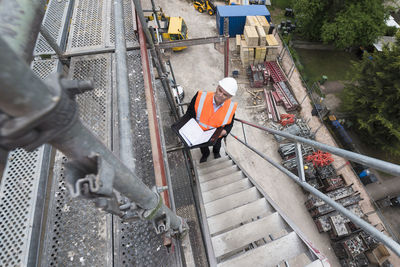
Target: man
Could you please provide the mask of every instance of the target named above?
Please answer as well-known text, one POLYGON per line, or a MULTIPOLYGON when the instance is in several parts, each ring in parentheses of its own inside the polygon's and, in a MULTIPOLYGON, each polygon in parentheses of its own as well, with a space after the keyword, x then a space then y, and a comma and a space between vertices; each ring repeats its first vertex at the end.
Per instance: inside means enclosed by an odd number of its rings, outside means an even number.
MULTIPOLYGON (((238 86, 236 80, 230 76, 219 81, 218 85, 215 92, 208 92, 198 91, 192 99, 187 111, 185 115, 195 119, 203 130, 207 130, 220 127, 223 127, 221 134, 213 148, 214 159, 220 158, 221 141, 231 130, 233 125, 235 112, 238 104, 230 100, 236 94, 238 86)), ((200 148, 202 155, 200 163, 206 162, 209 155, 210 155, 210 151, 208 147, 202 147, 200 148)))

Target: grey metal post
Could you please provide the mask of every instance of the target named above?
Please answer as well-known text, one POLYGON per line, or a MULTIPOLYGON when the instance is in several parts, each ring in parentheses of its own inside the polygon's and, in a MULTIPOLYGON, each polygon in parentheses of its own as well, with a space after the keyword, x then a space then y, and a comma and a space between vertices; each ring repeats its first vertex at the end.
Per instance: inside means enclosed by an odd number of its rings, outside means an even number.
POLYGON ((226 39, 225 38, 224 49, 224 77, 228 77, 229 75, 229 19, 230 18, 226 17, 224 19, 224 36, 226 39))
MULTIPOLYGON (((149 218, 162 218, 166 215, 170 220, 171 229, 177 230, 181 229, 184 224, 183 220, 160 202, 160 197, 150 189, 132 172, 101 142, 86 128, 82 124, 79 119, 73 121, 73 124, 69 125, 68 129, 60 132, 48 142, 55 147, 64 153, 70 160, 75 162, 77 169, 89 173, 97 173, 97 162, 91 158, 96 154, 111 167, 114 175, 114 181, 106 181, 112 184, 113 188, 144 209, 149 218)), ((23 118, 42 112, 51 106, 60 101, 60 96, 54 88, 60 87, 60 83, 53 82, 51 87, 35 75, 26 63, 22 61, 2 38, 0 38, 0 76, 0 109, 9 116, 13 118, 23 118), (13 62, 13 64, 5 64, 9 62, 13 62)), ((63 100, 67 101, 66 106, 74 105, 71 99, 69 103, 66 97, 62 96, 63 100)), ((70 114, 62 113, 58 115, 66 116, 70 114)), ((56 122, 62 123, 64 121, 60 120, 56 122)))
POLYGON ((242 130, 245 142, 247 144, 246 134, 245 133, 244 125, 245 124, 241 123, 242 127, 242 130))
POLYGON ((231 134, 234 138, 265 160, 285 174, 305 189, 311 193, 324 201, 336 210, 348 218, 357 225, 390 248, 394 253, 400 256, 400 245, 392 239, 384 234, 368 223, 353 213, 331 199, 324 194, 307 183, 300 180, 299 177, 292 173, 281 165, 268 157, 253 147, 248 145, 242 140, 236 136, 231 134))
POLYGON ((295 145, 295 149, 297 165, 298 173, 299 176, 301 181, 304 182, 306 182, 305 177, 304 168, 303 159, 302 148, 300 143, 296 142, 295 145))
POLYGON ((0 35, 8 44, 12 50, 27 62, 32 60, 33 51, 45 12, 45 8, 46 0, 2 0, 0 3, 0 35))
POLYGON ((45 26, 42 25, 41 29, 40 27, 40 32, 50 46, 55 52, 58 57, 61 58, 63 54, 63 52, 61 48, 59 46, 55 41, 45 26))
POLYGON ((119 148, 120 158, 132 171, 135 169, 135 165, 133 149, 133 136, 130 117, 130 101, 128 76, 126 54, 126 46, 124 22, 124 14, 122 0, 114 0, 115 41, 116 74, 117 97, 118 109, 118 116, 119 120, 118 124, 119 130, 119 148))

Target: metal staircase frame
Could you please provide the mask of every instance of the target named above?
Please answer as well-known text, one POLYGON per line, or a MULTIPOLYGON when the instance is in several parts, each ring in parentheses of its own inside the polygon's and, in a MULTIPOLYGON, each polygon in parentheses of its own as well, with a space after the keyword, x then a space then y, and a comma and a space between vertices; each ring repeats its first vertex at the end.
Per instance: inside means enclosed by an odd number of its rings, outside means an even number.
MULTIPOLYGON (((262 126, 239 119, 234 119, 242 124, 243 133, 245 137, 244 125, 259 129, 266 132, 284 137, 296 143, 296 156, 298 164, 300 170, 303 170, 303 165, 301 153, 298 152, 301 151, 301 144, 305 144, 321 150, 326 151, 339 156, 374 168, 394 175, 400 175, 400 166, 398 165, 356 153, 339 148, 320 143, 316 141, 297 136, 287 133, 262 126)), ((248 144, 247 140, 243 140, 230 132, 231 136, 265 160, 284 173, 303 188, 324 201, 340 213, 348 218, 354 223, 380 241, 389 248, 397 255, 400 256, 400 245, 392 239, 379 231, 376 228, 359 217, 321 192, 310 185, 302 179, 288 170, 278 163, 248 144)))

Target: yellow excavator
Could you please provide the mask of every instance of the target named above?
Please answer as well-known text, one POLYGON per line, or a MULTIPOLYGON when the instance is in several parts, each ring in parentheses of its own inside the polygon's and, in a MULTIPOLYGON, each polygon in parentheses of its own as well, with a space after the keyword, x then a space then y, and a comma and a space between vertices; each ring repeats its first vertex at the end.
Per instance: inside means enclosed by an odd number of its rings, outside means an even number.
MULTIPOLYGON (((159 9, 161 10, 146 16, 147 22, 153 22, 148 24, 155 29, 155 36, 159 42, 165 41, 184 40, 188 39, 188 29, 186 23, 182 17, 172 17, 166 16, 163 12, 161 8, 159 9), (158 16, 157 17, 158 23, 155 23, 155 19, 154 15, 158 16)), ((185 46, 181 47, 175 47, 171 49, 174 51, 180 51, 188 47, 185 46)))
POLYGON ((205 12, 205 11, 211 16, 215 14, 216 7, 215 6, 213 2, 209 0, 195 0, 193 3, 195 9, 201 13, 205 12))

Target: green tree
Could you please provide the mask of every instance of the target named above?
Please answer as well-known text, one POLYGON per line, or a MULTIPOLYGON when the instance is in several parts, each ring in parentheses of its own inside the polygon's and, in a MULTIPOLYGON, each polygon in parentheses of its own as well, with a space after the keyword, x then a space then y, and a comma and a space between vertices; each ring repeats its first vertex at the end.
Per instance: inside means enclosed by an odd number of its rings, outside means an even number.
POLYGON ((314 40, 319 41, 321 38, 321 28, 325 20, 326 12, 329 6, 329 1, 311 0, 298 0, 293 2, 295 15, 297 22, 300 26, 300 33, 306 38, 310 40, 314 40))
POLYGON ((342 96, 342 107, 344 111, 351 115, 351 120, 356 124, 356 130, 366 143, 379 147, 395 156, 400 156, 400 55, 400 34, 398 34, 396 44, 390 47, 384 47, 382 52, 377 52, 371 55, 365 55, 362 61, 354 64, 355 75, 352 82, 344 90, 342 96))
POLYGON ((366 46, 372 44, 378 36, 381 36, 385 30, 385 25, 386 13, 382 0, 329 0, 325 1, 311 0, 299 0, 294 2, 294 8, 296 16, 300 26, 299 30, 303 36, 311 40, 322 41, 326 43, 332 43, 339 48, 344 48, 361 45, 366 46))

